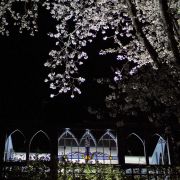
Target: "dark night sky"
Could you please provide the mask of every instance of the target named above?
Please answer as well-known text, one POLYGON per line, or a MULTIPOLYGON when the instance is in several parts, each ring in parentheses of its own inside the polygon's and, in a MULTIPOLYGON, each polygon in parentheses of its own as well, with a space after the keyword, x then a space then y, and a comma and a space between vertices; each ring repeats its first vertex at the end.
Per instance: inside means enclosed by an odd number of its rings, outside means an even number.
POLYGON ((102 57, 98 57, 98 49, 100 48, 101 42, 96 41, 95 43, 88 47, 92 51, 89 51, 89 59, 82 67, 82 76, 86 77, 87 81, 82 86, 82 95, 78 95, 75 99, 71 99, 69 95, 61 95, 53 99, 49 98, 50 92, 48 85, 43 82, 48 73, 48 69, 43 66, 48 57, 48 53, 55 43, 45 34, 53 29, 53 22, 49 27, 45 21, 40 21, 39 28, 39 33, 34 37, 24 34, 19 34, 12 28, 10 37, 4 37, 0 36, 1 56, 0 75, 1 85, 0 108, 0 114, 1 122, 6 122, 10 121, 14 124, 24 122, 25 119, 33 125, 41 124, 43 122, 47 123, 50 122, 57 122, 66 126, 70 124, 90 123, 96 120, 95 116, 91 115, 87 112, 87 107, 90 105, 102 104, 103 100, 103 96, 106 92, 102 87, 98 87, 94 80, 95 77, 99 77, 101 75, 106 75, 109 70, 110 73, 110 68, 111 61, 102 57))

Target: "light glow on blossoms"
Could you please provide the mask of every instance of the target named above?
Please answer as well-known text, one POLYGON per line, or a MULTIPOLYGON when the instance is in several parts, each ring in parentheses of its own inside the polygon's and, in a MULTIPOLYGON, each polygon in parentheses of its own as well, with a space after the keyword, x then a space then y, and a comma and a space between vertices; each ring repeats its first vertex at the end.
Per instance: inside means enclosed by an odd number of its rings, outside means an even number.
MULTIPOLYGON (((38 8, 41 6, 50 12, 51 17, 56 21, 56 32, 49 32, 48 37, 55 39, 55 46, 49 53, 49 58, 44 65, 49 68, 50 72, 45 80, 54 93, 49 96, 53 98, 59 94, 70 92, 72 99, 77 94, 81 94, 80 85, 86 80, 79 75, 79 67, 89 58, 85 48, 92 42, 100 31, 102 35, 102 39, 106 41, 111 39, 114 43, 114 47, 110 47, 106 49, 102 49, 99 53, 101 55, 113 54, 114 52, 117 56, 117 61, 127 61, 126 66, 130 63, 134 65, 129 71, 129 75, 134 75, 143 65, 151 64, 154 69, 158 69, 160 63, 170 63, 177 60, 177 51, 170 42, 177 41, 179 25, 175 15, 178 14, 179 8, 178 9, 179 2, 175 0, 167 0, 163 1, 159 0, 150 0, 146 1, 136 0, 89 0, 87 1, 81 0, 10 0, 9 1, 1 0, 0 5, 0 33, 3 35, 9 35, 8 25, 9 27, 8 18, 9 15, 13 19, 14 25, 18 25, 20 34, 24 30, 28 30, 32 36, 38 29, 37 21, 38 17, 38 8), (167 12, 163 9, 167 4, 173 21, 176 26, 174 26, 175 38, 174 40, 169 33, 170 29, 163 28, 168 18, 166 14, 167 12), (20 9, 14 8, 18 3, 23 5, 24 8, 20 9), (124 43, 124 39, 126 39, 126 43, 124 43)), ((124 65, 123 68, 116 70, 114 80, 119 81, 123 79, 124 65)))

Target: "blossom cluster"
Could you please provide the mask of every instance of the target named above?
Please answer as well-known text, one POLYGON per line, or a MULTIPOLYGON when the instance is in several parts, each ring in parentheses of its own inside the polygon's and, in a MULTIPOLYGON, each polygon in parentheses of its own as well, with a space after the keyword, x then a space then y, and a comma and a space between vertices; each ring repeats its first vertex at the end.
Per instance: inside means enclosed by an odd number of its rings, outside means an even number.
POLYGON ((1 0, 0 5, 0 34, 9 36, 9 30, 11 23, 9 23, 10 19, 13 24, 14 25, 19 27, 19 33, 22 33, 24 29, 25 30, 29 31, 32 36, 38 31, 37 19, 38 17, 38 8, 40 1, 41 0, 11 0, 5 1, 7 0, 1 0))

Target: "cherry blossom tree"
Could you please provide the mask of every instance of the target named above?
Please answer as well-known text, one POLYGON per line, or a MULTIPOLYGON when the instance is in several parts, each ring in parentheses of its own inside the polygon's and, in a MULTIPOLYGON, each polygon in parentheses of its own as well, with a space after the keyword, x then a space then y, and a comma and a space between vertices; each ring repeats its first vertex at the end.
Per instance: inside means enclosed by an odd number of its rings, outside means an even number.
MULTIPOLYGON (((74 97, 74 92, 81 93, 79 85, 86 80, 78 75, 78 67, 83 64, 88 57, 85 47, 97 37, 98 32, 102 32, 104 40, 112 39, 115 46, 99 51, 100 55, 105 55, 108 53, 113 53, 117 55, 117 61, 124 61, 127 66, 130 62, 133 66, 129 72, 130 76, 134 74, 144 65, 150 64, 154 70, 161 68, 161 64, 168 64, 172 69, 179 61, 179 18, 179 1, 175 0, 150 0, 146 1, 136 0, 91 0, 87 1, 75 0, 56 0, 52 1, 48 0, 2 0, 0 4, 0 33, 3 35, 9 35, 8 25, 11 23, 18 26, 20 34, 25 30, 29 31, 32 36, 38 29, 37 19, 38 21, 38 7, 45 7, 50 13, 51 17, 55 19, 56 23, 56 32, 51 32, 47 34, 56 40, 54 49, 49 52, 50 57, 44 65, 51 70, 45 82, 49 82, 51 89, 54 89, 55 94, 51 94, 51 97, 63 93, 71 92, 71 97, 74 97), (121 42, 123 38, 126 38, 126 43, 121 42)), ((116 72, 115 81, 122 80, 123 68, 116 72)))
MULTIPOLYGON (((129 56, 125 57, 118 52, 117 59, 119 61, 124 62, 119 68, 115 67, 115 73, 114 80, 100 78, 97 82, 105 84, 112 90, 112 93, 105 98, 106 107, 104 111, 108 111, 110 116, 119 119, 122 115, 129 116, 133 116, 139 113, 144 113, 149 121, 158 123, 159 124, 165 123, 164 119, 175 117, 180 122, 180 114, 179 109, 180 105, 179 98, 179 87, 180 83, 179 64, 179 29, 178 18, 177 18, 179 9, 175 6, 177 2, 159 1, 139 1, 137 2, 127 1, 129 12, 134 30, 134 36, 135 40, 131 39, 127 46, 137 40, 140 44, 140 48, 144 48, 142 51, 142 55, 137 61, 133 60, 133 61, 128 60, 129 56), (149 57, 150 61, 146 61, 149 57), (144 63, 140 62, 144 59, 144 63), (175 14, 175 9, 177 10, 175 14)), ((100 118, 99 112, 97 111, 91 111, 98 115, 100 118)), ((132 54, 132 48, 129 52, 129 46, 126 51, 132 54)), ((134 49, 135 52, 139 53, 138 49, 134 49)), ((132 57, 133 58, 137 57, 134 53, 132 57)), ((104 53, 111 51, 104 51, 104 53)), ((119 50, 119 47, 116 48, 119 50)))

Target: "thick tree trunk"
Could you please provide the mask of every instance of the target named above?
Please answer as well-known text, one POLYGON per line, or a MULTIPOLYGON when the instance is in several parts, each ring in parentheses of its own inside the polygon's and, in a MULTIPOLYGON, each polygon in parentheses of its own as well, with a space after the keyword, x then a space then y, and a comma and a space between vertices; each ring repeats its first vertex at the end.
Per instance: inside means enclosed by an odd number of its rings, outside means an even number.
POLYGON ((136 34, 139 39, 143 44, 149 53, 151 57, 158 67, 160 66, 160 62, 158 60, 158 54, 148 40, 143 32, 142 27, 137 17, 137 12, 135 6, 132 2, 131 0, 127 0, 127 2, 129 9, 129 13, 130 13, 133 24, 136 31, 136 34))
POLYGON ((125 165, 125 134, 123 130, 124 130, 123 126, 122 128, 118 128, 117 131, 117 137, 118 143, 117 141, 118 149, 118 159, 119 165, 123 168, 125 165))
POLYGON ((170 46, 177 63, 180 63, 180 57, 178 48, 177 44, 178 45, 174 36, 173 23, 172 24, 173 20, 173 19, 170 18, 169 8, 168 7, 167 0, 159 0, 160 11, 161 15, 164 25, 165 30, 166 30, 169 42, 169 44, 170 46))

